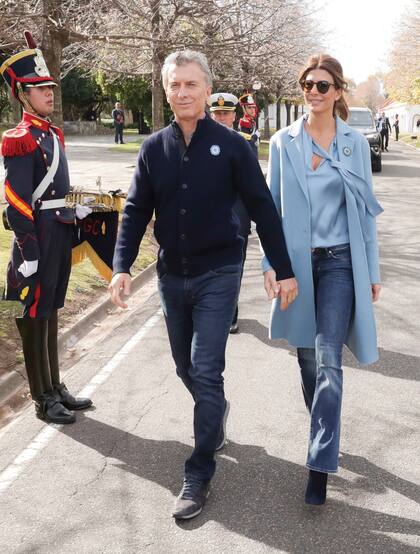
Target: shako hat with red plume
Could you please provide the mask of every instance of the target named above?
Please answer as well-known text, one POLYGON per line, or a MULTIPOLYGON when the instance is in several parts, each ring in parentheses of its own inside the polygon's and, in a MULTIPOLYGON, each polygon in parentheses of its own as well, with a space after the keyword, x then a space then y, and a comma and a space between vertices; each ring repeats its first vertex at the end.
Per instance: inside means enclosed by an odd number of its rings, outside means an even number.
POLYGON ((51 76, 47 67, 41 50, 37 47, 32 35, 29 31, 24 31, 24 34, 28 49, 15 54, 6 60, 0 67, 0 72, 15 97, 18 97, 19 89, 24 90, 25 87, 29 87, 46 86, 50 85, 57 86, 57 84, 51 76))

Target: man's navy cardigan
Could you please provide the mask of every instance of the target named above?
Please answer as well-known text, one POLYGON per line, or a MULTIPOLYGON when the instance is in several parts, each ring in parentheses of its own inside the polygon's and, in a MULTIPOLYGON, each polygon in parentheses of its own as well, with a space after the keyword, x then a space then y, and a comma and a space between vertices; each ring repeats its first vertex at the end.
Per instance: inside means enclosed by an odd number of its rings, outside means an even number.
POLYGON ((157 269, 159 275, 168 274, 183 276, 195 276, 226 265, 241 263, 243 239, 238 235, 239 221, 232 208, 239 193, 252 219, 256 222, 258 234, 266 255, 276 272, 278 280, 294 277, 286 247, 280 219, 258 162, 242 136, 207 117, 199 121, 188 148, 180 148, 180 129, 175 122, 149 137, 142 146, 124 210, 113 262, 113 273, 128 273, 137 256, 140 244, 147 226, 155 210, 154 234, 160 246, 157 269))

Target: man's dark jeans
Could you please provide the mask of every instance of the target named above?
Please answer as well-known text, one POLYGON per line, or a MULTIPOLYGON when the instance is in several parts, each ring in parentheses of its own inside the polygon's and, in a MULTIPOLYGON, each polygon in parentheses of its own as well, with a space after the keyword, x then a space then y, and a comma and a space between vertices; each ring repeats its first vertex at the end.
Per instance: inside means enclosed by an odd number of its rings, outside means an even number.
POLYGON ((383 152, 385 147, 386 148, 388 148, 389 140, 389 134, 388 130, 381 130, 381 147, 383 152))
POLYGON ((185 462, 185 475, 205 480, 211 479, 215 470, 214 454, 220 435, 225 405, 223 374, 225 363, 225 350, 230 327, 238 296, 242 267, 242 263, 218 268, 196 277, 183 277, 167 274, 160 277, 158 286, 165 318, 173 357, 178 375, 192 395, 195 401, 194 422, 195 447, 191 457, 185 462))
POLYGON ((316 331, 315 348, 297 348, 298 360, 301 371, 302 387, 306 404, 311 416, 311 424, 307 464, 310 469, 328 473, 337 471, 338 463, 343 376, 342 367, 342 349, 346 339, 354 305, 354 287, 350 249, 350 245, 340 245, 330 248, 315 249, 312 255, 312 265, 314 285, 316 314, 316 331))
MULTIPOLYGON (((241 277, 239 286, 240 288, 246 259, 248 240, 248 235, 244 236, 243 235, 244 240, 243 249, 243 260, 241 268, 241 277)), ((239 294, 238 296, 238 302, 235 309, 233 318, 232 323, 232 324, 236 324, 238 320, 239 310, 239 294)))
POLYGON ((115 143, 119 143, 117 142, 123 143, 123 134, 124 124, 115 122, 114 124, 115 128, 115 143))

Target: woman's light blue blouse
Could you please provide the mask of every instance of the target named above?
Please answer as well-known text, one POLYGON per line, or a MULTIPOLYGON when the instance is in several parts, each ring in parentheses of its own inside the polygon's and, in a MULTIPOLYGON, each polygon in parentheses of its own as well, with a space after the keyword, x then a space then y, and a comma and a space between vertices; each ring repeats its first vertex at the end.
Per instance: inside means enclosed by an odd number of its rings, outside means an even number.
POLYGON ((331 167, 329 160, 338 160, 336 137, 331 144, 328 153, 320 147, 304 128, 303 137, 303 145, 305 160, 305 168, 311 212, 311 238, 312 248, 319 247, 325 247, 349 243, 349 237, 344 185, 343 180, 337 169, 331 167), (316 170, 312 170, 312 157, 314 153, 323 158, 316 170))

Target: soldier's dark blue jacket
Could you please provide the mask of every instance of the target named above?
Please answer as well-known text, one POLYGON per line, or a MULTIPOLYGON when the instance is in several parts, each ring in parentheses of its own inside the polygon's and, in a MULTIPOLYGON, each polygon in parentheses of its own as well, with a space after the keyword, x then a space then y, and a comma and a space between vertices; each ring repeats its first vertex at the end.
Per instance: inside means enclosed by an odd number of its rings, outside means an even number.
POLYGON ((5 196, 8 203, 7 218, 15 236, 7 276, 7 286, 5 298, 9 300, 21 300, 25 304, 28 317, 49 317, 52 310, 63 306, 71 267, 72 230, 74 222, 74 210, 65 207, 43 210, 38 209, 45 200, 63 200, 69 191, 69 179, 68 166, 64 150, 64 139, 60 129, 51 125, 48 120, 29 113, 24 112, 22 120, 17 127, 3 133, 2 152, 6 171, 5 184, 5 196), (32 208, 32 197, 33 193, 47 172, 53 160, 53 131, 59 137, 59 164, 53 180, 36 205, 32 208), (29 261, 38 260, 38 272, 28 279, 24 279, 18 269, 23 260, 29 261), (22 289, 26 293, 22 297, 22 289))
POLYGON ((219 124, 207 116, 200 120, 190 143, 183 153, 178 142, 179 127, 173 123, 149 137, 144 143, 139 154, 135 173, 130 187, 115 251, 113 266, 114 273, 128 273, 138 253, 140 242, 155 211, 154 234, 160 246, 157 269, 159 275, 167 273, 177 275, 194 276, 225 265, 240 263, 242 259, 242 239, 238 233, 238 219, 232 208, 239 193, 252 219, 256 222, 257 230, 266 254, 276 272, 278 280, 294 276, 286 248, 280 219, 256 157, 252 153, 246 141, 237 133, 219 124))

